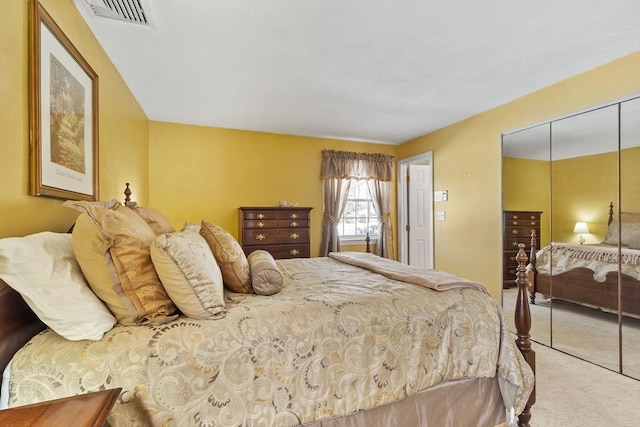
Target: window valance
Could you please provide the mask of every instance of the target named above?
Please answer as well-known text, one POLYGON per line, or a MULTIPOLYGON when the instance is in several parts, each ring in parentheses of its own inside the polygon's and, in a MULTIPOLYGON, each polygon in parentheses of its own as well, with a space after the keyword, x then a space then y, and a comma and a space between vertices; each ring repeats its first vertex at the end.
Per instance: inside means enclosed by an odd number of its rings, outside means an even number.
POLYGON ((381 181, 392 181, 393 156, 379 153, 362 153, 331 150, 322 150, 323 158, 321 168, 321 179, 363 179, 367 180, 371 179, 381 181))

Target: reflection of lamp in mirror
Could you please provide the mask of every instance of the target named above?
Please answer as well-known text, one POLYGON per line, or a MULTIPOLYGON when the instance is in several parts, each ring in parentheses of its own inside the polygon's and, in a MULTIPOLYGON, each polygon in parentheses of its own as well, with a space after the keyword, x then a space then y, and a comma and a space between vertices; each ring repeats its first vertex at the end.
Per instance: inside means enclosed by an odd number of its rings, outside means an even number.
POLYGON ((585 241, 584 237, 581 235, 586 234, 590 233, 589 232, 588 226, 586 222, 576 222, 575 226, 573 230, 573 233, 579 234, 579 241, 580 245, 583 245, 585 241))

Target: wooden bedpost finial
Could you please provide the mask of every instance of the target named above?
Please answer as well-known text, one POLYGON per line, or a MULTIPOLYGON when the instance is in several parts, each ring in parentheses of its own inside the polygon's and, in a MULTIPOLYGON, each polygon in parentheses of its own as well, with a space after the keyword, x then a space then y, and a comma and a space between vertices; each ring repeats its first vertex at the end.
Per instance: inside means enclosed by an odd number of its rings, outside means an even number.
MULTIPOLYGON (((527 296, 528 291, 527 264, 528 258, 524 250, 525 246, 522 242, 517 245, 519 249, 516 258, 518 263, 516 283, 518 287, 518 291, 515 314, 515 324, 517 332, 516 345, 522 353, 525 359, 535 373, 535 353, 531 348, 530 334, 531 324, 531 317, 529 303, 527 296)), ((522 427, 528 427, 531 416, 530 408, 535 402, 535 386, 524 409, 524 410, 519 416, 519 420, 518 425, 522 427)), ((532 232, 532 243, 535 236, 532 232)))
POLYGON ((530 250, 529 261, 529 266, 527 274, 528 281, 528 285, 530 292, 530 303, 535 305, 535 296, 536 292, 535 287, 535 282, 537 273, 536 266, 537 260, 536 256, 537 246, 537 242, 535 229, 532 229, 531 232, 530 250))
POLYGON ((366 253, 370 253, 371 252, 370 247, 370 239, 369 232, 366 233, 365 246, 365 251, 366 253))
POLYGON ((609 209, 608 225, 609 225, 613 222, 614 212, 614 207, 613 202, 610 202, 609 209))
POLYGON ((130 200, 131 191, 129 187, 130 184, 128 182, 124 184, 126 185, 126 187, 124 192, 125 198, 125 204, 131 201, 130 200))

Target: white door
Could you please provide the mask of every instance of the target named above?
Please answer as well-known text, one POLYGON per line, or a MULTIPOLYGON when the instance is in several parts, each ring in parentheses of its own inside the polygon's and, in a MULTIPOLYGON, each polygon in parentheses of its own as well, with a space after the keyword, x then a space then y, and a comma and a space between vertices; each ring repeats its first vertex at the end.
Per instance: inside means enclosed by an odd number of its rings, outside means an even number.
POLYGON ((431 195, 431 165, 424 165, 412 164, 408 166, 408 192, 407 196, 408 204, 408 264, 420 268, 432 268, 431 241, 431 214, 432 210, 431 206, 432 202, 431 195))

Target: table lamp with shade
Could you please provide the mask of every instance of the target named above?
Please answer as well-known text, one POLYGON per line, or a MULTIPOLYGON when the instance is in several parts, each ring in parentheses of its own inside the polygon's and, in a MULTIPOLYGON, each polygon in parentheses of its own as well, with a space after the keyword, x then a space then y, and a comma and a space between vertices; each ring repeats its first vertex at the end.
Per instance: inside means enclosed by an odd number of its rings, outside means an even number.
POLYGON ((588 234, 589 232, 588 226, 586 222, 576 222, 575 226, 573 230, 573 233, 579 234, 579 245, 583 245, 585 241, 583 234, 588 234))

